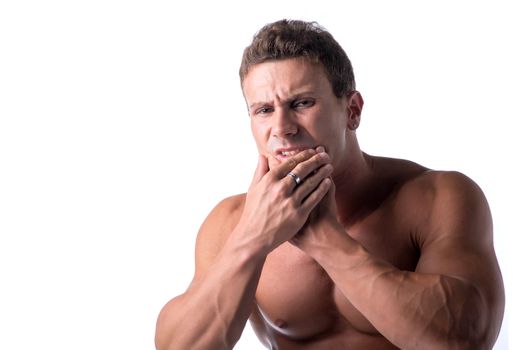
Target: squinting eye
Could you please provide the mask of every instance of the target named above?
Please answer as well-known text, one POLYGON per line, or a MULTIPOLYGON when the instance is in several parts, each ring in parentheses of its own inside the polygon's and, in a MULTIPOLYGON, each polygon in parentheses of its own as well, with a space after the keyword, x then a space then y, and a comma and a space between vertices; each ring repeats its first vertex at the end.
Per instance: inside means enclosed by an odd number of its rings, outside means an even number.
POLYGON ((255 114, 266 114, 271 112, 271 108, 265 107, 261 108, 260 108, 255 111, 255 114))
POLYGON ((293 104, 294 108, 296 108, 309 107, 314 105, 314 101, 312 100, 300 100, 293 104))

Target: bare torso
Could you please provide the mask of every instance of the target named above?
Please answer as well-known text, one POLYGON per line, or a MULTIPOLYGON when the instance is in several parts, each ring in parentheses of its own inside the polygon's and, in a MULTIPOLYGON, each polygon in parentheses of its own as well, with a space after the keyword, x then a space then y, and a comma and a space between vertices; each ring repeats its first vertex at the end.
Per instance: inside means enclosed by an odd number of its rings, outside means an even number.
MULTIPOLYGON (((374 327, 340 292, 323 269, 314 260, 290 243, 285 243, 268 255, 261 276, 256 294, 256 305, 251 321, 256 333, 266 346, 272 349, 394 349, 397 348, 380 335, 374 327)), ((418 207, 424 199, 425 185, 433 175, 424 168, 408 162, 380 158, 375 160, 377 169, 383 173, 382 185, 387 184, 376 197, 376 202, 347 228, 347 233, 362 244, 368 251, 403 270, 414 271, 419 258, 418 233, 414 231, 420 216, 418 207), (401 197, 412 197, 419 193, 423 199, 415 198, 411 201, 401 197)))

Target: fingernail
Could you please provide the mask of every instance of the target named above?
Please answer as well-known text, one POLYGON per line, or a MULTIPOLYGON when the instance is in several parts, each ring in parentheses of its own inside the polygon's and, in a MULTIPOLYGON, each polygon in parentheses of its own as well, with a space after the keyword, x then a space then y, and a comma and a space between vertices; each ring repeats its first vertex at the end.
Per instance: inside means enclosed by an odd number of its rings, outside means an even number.
POLYGON ((318 146, 316 149, 317 152, 320 153, 324 152, 325 150, 323 146, 318 146))

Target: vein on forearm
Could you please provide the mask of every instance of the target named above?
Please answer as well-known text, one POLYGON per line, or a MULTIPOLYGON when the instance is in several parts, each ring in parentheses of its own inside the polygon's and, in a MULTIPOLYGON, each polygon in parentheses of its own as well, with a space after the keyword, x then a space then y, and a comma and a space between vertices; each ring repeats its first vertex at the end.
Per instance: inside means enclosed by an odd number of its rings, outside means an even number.
POLYGON ((318 260, 347 299, 386 337, 395 344, 404 348, 439 348, 445 345, 452 348, 452 344, 460 344, 467 339, 476 339, 483 336, 485 323, 480 310, 483 310, 483 298, 474 285, 464 280, 450 276, 406 271, 401 271, 387 262, 370 255, 360 244, 341 244, 337 250, 333 250, 318 260))

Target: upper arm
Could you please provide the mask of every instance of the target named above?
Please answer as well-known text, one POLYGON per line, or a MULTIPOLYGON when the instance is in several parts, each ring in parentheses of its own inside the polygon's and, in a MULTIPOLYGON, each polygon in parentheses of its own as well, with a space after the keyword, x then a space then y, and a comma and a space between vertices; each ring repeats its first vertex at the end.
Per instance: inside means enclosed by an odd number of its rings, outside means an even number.
POLYGON ((450 273, 463 278, 476 278, 479 274, 479 264, 490 266, 496 264, 494 253, 492 235, 492 221, 489 206, 483 194, 477 185, 466 177, 457 173, 440 173, 433 183, 434 193, 425 225, 421 230, 421 256, 418 266, 418 272, 439 273, 450 273))
POLYGON ((208 215, 200 227, 197 237, 195 247, 195 275, 194 280, 210 267, 222 248, 229 235, 237 224, 244 204, 244 195, 237 195, 223 200, 216 205, 208 215))
MULTIPOLYGON (((222 248, 225 241, 236 224, 240 215, 240 210, 242 210, 243 196, 235 196, 223 200, 212 210, 202 224, 197 236, 195 248, 195 275, 189 287, 189 290, 204 272, 211 266, 215 258, 222 248)), ((156 331, 155 340, 157 348, 162 348, 166 347, 172 339, 175 318, 171 317, 185 301, 188 295, 188 291, 172 299, 164 306, 159 314, 156 331)))
POLYGON ((421 253, 416 272, 438 274, 457 278, 470 284, 479 294, 483 301, 484 313, 490 316, 492 323, 496 323, 498 330, 503 314, 504 296, 502 279, 493 244, 493 228, 491 215, 488 203, 480 188, 471 180, 462 174, 454 172, 438 173, 432 184, 434 193, 425 225, 420 244, 421 253))

